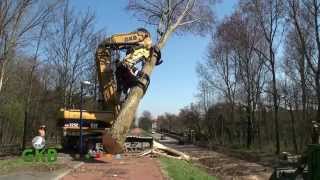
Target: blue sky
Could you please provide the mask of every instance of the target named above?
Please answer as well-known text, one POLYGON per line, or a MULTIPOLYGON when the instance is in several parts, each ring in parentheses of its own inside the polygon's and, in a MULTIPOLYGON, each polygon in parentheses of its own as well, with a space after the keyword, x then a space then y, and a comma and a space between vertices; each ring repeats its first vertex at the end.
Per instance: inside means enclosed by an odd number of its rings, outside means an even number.
MULTIPOLYGON (((139 116, 143 110, 148 110, 155 116, 156 116, 165 112, 178 113, 181 108, 195 101, 195 94, 197 93, 198 79, 195 69, 197 62, 201 62, 206 56, 206 50, 209 37, 200 37, 189 35, 184 36, 172 36, 162 51, 162 55, 164 63, 157 67, 152 74, 150 86, 146 94, 142 100, 139 107, 138 114, 139 116)), ((154 32, 142 22, 137 21, 131 14, 125 11, 127 0, 114 0, 110 1, 104 0, 71 0, 71 5, 79 10, 86 10, 89 8, 96 12, 96 28, 101 30, 103 27, 108 35, 115 33, 128 32, 132 31, 140 27, 146 27, 150 32, 154 32)), ((218 19, 222 19, 226 15, 231 14, 238 0, 225 0, 222 2, 217 4, 214 8, 218 19)))

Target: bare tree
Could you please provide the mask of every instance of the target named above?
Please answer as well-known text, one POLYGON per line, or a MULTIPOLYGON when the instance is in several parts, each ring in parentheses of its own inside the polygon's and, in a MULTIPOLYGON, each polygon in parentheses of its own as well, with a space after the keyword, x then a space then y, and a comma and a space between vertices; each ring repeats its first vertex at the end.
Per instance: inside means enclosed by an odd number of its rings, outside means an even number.
MULTIPOLYGON (((284 108, 289 110, 290 123, 291 135, 292 143, 295 153, 298 153, 298 147, 296 131, 296 123, 297 119, 295 115, 298 110, 299 110, 295 104, 297 104, 298 91, 299 89, 297 84, 293 84, 297 82, 298 81, 294 81, 292 78, 288 77, 290 78, 285 78, 284 83, 283 81, 280 85, 280 91, 279 93, 284 101, 284 108)), ((289 75, 290 77, 290 74, 286 74, 289 75)))
POLYGON ((39 51, 40 46, 43 39, 43 32, 46 25, 46 22, 44 21, 40 28, 39 35, 37 39, 35 51, 32 61, 30 69, 30 71, 27 81, 28 82, 27 89, 27 93, 25 97, 25 107, 24 120, 23 137, 23 141, 22 146, 24 150, 26 144, 27 138, 27 130, 28 120, 32 98, 33 85, 34 75, 37 67, 39 63, 38 61, 39 51))
MULTIPOLYGON (((295 29, 295 32, 298 38, 297 42, 299 46, 299 50, 302 57, 300 64, 301 72, 305 68, 310 68, 311 70, 314 83, 314 87, 316 98, 317 107, 317 111, 316 120, 319 121, 320 117, 320 65, 320 54, 319 56, 320 49, 320 45, 319 24, 318 20, 320 12, 319 8, 320 4, 317 0, 288 0, 288 5, 290 8, 289 17, 295 29)), ((305 110, 306 97, 305 96, 306 92, 303 92, 303 105, 305 110)), ((305 91, 304 86, 302 90, 305 91)), ((304 78, 300 80, 306 80, 304 78)))
MULTIPOLYGON (((228 20, 226 18, 222 23, 218 25, 217 30, 214 35, 209 45, 208 52, 208 56, 204 64, 199 64, 197 68, 197 72, 200 78, 200 82, 202 86, 200 86, 200 93, 204 98, 206 94, 210 94, 214 89, 220 92, 228 105, 230 110, 228 113, 231 116, 226 119, 234 123, 235 118, 234 114, 235 106, 235 100, 237 85, 238 85, 236 76, 238 72, 238 65, 235 61, 232 44, 233 44, 234 40, 232 36, 233 30, 226 21, 228 20), (208 87, 204 89, 203 84, 206 83, 208 87), (206 90, 205 93, 201 91, 206 90)), ((208 111, 212 103, 210 103, 205 112, 204 121, 208 127, 209 134, 215 134, 209 131, 215 131, 220 128, 211 126, 212 122, 213 118, 208 115, 208 111)), ((220 137, 222 143, 224 140, 224 127, 220 133, 222 137, 220 137)), ((211 115, 214 111, 211 107, 211 115)), ((221 122, 222 126, 225 122, 221 122)), ((222 117, 221 121, 225 120, 222 117)))
POLYGON ((224 39, 226 36, 228 29, 223 25, 219 25, 217 32, 215 36, 212 40, 209 47, 209 53, 207 61, 205 64, 200 64, 197 68, 197 72, 201 79, 206 82, 212 87, 221 91, 223 95, 231 106, 232 115, 235 102, 235 98, 237 85, 237 80, 236 78, 238 69, 238 65, 234 62, 234 58, 232 52, 230 39, 224 39))
POLYGON ((86 72, 91 72, 89 67, 93 67, 92 63, 90 64, 97 41, 97 35, 95 31, 93 31, 94 15, 91 11, 87 11, 80 15, 76 14, 74 9, 70 7, 67 0, 56 17, 55 23, 48 27, 48 35, 46 39, 47 43, 48 61, 53 66, 56 73, 56 88, 60 91, 62 99, 61 100, 61 105, 68 107, 75 104, 73 101, 73 97, 78 91, 80 81, 86 77, 86 72))
MULTIPOLYGON (((161 49, 164 47, 170 36, 174 33, 179 33, 189 32, 197 34, 204 35, 207 31, 211 29, 214 18, 213 17, 213 13, 211 7, 215 2, 211 0, 147 0, 139 1, 135 0, 129 0, 128 3, 127 10, 131 11, 139 19, 147 24, 155 27, 158 34, 158 40, 155 46, 161 49)), ((125 103, 123 104, 122 109, 115 122, 111 131, 112 137, 118 145, 117 150, 122 149, 122 145, 125 141, 126 135, 132 122, 140 101, 144 93, 142 88, 138 87, 132 88, 125 103)), ((142 71, 146 74, 150 76, 154 68, 157 58, 155 54, 154 54, 149 62, 146 62, 142 71)))
POLYGON ((214 88, 220 90, 223 94, 227 103, 229 104, 231 111, 231 118, 229 118, 233 125, 232 130, 236 127, 235 113, 236 105, 236 101, 245 105, 246 109, 247 128, 247 147, 250 148, 254 135, 254 130, 255 112, 257 108, 257 104, 262 92, 262 88, 264 82, 263 78, 266 71, 264 64, 265 59, 255 52, 255 49, 260 46, 259 40, 263 38, 254 21, 246 16, 241 10, 240 8, 230 16, 225 18, 218 26, 209 49, 209 58, 206 67, 204 73, 201 73, 202 77, 208 80, 214 88))
POLYGON ((281 33, 283 33, 284 27, 283 9, 284 5, 283 6, 283 1, 279 0, 269 0, 265 1, 259 0, 243 0, 241 2, 243 7, 247 10, 248 14, 255 18, 256 24, 258 25, 259 29, 263 34, 265 43, 267 44, 267 51, 264 49, 254 49, 260 54, 265 57, 267 63, 266 64, 270 71, 272 76, 272 91, 274 114, 275 133, 276 139, 276 154, 279 154, 280 150, 280 146, 279 123, 278 116, 279 106, 277 88, 277 67, 276 63, 277 63, 276 55, 281 39, 281 33))
POLYGON ((236 56, 236 60, 239 67, 238 78, 241 82, 240 92, 244 92, 244 104, 246 104, 247 130, 247 148, 251 147, 254 137, 253 133, 255 124, 255 112, 257 104, 257 100, 261 93, 261 81, 262 73, 265 73, 264 68, 264 59, 257 55, 254 50, 258 45, 258 41, 260 40, 261 36, 255 25, 250 24, 249 20, 239 13, 234 15, 231 21, 233 28, 229 29, 234 29, 238 26, 238 30, 234 33, 234 39, 237 39, 234 44, 234 48, 236 56))
MULTIPOLYGON (((313 52, 311 50, 310 55, 314 54, 313 58, 306 58, 309 65, 309 66, 314 74, 315 88, 318 106, 317 109, 317 114, 316 119, 319 123, 320 121, 320 26, 318 20, 319 22, 320 8, 320 2, 317 0, 307 0, 303 1, 307 11, 307 17, 309 17, 310 18, 308 22, 311 25, 313 34, 312 37, 314 40, 315 48, 313 52)), ((302 39, 301 42, 303 42, 302 39)))
POLYGON ((15 1, 11 0, 4 0, 0 2, 0 93, 6 81, 6 75, 8 63, 14 58, 15 52, 16 50, 32 40, 29 35, 32 31, 37 29, 48 17, 59 3, 59 0, 53 1, 46 1, 24 0, 19 0, 15 1))
MULTIPOLYGON (((196 96, 198 100, 197 105, 198 103, 198 108, 196 108, 196 105, 192 104, 190 106, 190 110, 195 113, 198 111, 199 117, 193 117, 196 119, 194 119, 196 127, 195 129, 198 137, 196 138, 201 138, 198 136, 202 136, 201 128, 202 124, 204 124, 204 128, 208 130, 209 131, 213 131, 216 129, 213 127, 208 127, 206 124, 209 120, 207 115, 210 107, 213 103, 214 99, 214 91, 207 80, 203 79, 199 82, 199 86, 198 93, 196 96), (204 121, 201 124, 200 121, 204 121)), ((199 75, 201 79, 205 73, 203 69, 199 67, 197 68, 197 72, 199 75)), ((180 113, 183 111, 181 109, 180 113)))

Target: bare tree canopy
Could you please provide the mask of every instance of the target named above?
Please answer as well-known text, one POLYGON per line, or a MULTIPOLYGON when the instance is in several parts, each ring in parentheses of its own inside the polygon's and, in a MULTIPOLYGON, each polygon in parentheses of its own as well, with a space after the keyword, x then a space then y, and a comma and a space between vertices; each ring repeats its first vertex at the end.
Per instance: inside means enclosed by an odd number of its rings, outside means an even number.
POLYGON ((32 42, 32 32, 40 29, 41 25, 45 23, 50 17, 52 13, 59 3, 59 0, 51 1, 42 1, 40 2, 36 0, 19 0, 15 1, 9 0, 4 0, 0 2, 0 93, 2 89, 5 82, 8 62, 14 57, 15 52, 25 45, 32 42))
POLYGON ((215 0, 129 0, 127 8, 137 19, 155 27, 157 31, 159 39, 164 38, 167 32, 174 32, 178 34, 183 34, 189 32, 198 35, 205 35, 212 30, 214 22, 215 22, 214 13, 212 9, 216 2, 215 0))
POLYGON ((71 107, 74 103, 72 96, 77 93, 80 86, 80 81, 87 79, 89 74, 95 72, 93 57, 98 40, 98 33, 94 31, 95 16, 92 12, 87 10, 86 12, 76 13, 74 8, 69 5, 68 1, 64 2, 62 8, 56 13, 58 14, 54 19, 54 23, 52 23, 47 27, 46 46, 46 54, 48 54, 48 63, 52 66, 55 77, 55 83, 53 86, 61 91, 61 95, 64 97, 61 103, 63 107, 71 107))

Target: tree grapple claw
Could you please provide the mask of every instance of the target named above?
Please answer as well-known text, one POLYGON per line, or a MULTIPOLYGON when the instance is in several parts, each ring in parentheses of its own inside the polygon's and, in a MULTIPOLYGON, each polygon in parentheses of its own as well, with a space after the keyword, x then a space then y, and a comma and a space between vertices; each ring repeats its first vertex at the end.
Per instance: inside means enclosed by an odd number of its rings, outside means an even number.
POLYGON ((158 46, 154 46, 151 48, 152 54, 152 56, 156 56, 157 60, 155 64, 156 65, 158 66, 159 65, 163 63, 163 61, 161 59, 161 52, 158 46))

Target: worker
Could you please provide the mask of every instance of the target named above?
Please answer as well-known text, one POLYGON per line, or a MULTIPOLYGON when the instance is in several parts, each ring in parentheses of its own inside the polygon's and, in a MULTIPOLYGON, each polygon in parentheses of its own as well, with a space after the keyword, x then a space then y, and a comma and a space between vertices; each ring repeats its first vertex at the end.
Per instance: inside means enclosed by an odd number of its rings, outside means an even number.
POLYGON ((39 136, 43 137, 44 139, 45 137, 46 126, 45 125, 41 125, 38 130, 38 132, 39 136))

